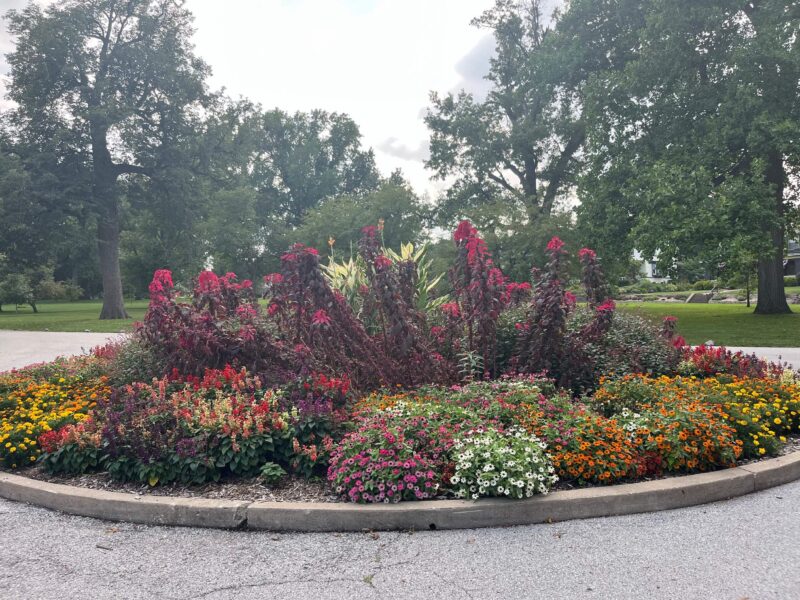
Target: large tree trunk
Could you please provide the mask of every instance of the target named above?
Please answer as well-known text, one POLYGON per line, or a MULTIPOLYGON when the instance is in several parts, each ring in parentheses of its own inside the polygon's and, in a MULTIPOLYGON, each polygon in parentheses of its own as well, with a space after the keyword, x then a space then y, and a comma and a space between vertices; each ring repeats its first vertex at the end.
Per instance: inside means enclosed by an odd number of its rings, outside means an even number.
POLYGON ((769 153, 766 175, 766 181, 773 186, 776 211, 775 220, 769 232, 772 249, 771 255, 760 258, 758 262, 758 298, 755 314, 783 314, 792 312, 786 300, 783 280, 784 238, 784 189, 786 178, 781 154, 774 151, 769 153))
POLYGON ((104 320, 130 318, 124 306, 119 258, 120 231, 119 214, 119 206, 116 189, 118 174, 108 149, 106 124, 99 118, 91 122, 93 177, 93 198, 97 211, 97 237, 99 264, 103 287, 103 304, 99 319, 104 320))
POLYGON ((130 318, 124 306, 119 258, 120 233, 119 208, 116 192, 116 177, 110 162, 95 159, 94 168, 94 181, 93 190, 95 203, 98 208, 97 237, 99 264, 103 287, 103 304, 99 319, 104 320, 130 318))
POLYGON ((103 304, 100 316, 100 320, 129 318, 124 305, 119 257, 119 250, 120 234, 118 210, 116 205, 103 211, 98 220, 97 233, 99 262, 103 286, 103 304))

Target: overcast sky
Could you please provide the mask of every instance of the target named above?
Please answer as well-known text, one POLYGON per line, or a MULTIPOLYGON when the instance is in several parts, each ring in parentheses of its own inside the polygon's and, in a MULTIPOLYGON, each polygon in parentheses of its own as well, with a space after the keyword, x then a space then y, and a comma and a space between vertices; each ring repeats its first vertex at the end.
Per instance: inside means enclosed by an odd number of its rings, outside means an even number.
MULTIPOLYGON (((428 137, 423 118, 430 90, 445 92, 464 88, 479 95, 486 91, 485 76, 494 45, 490 34, 469 25, 471 19, 493 5, 493 0, 188 0, 187 6, 196 15, 195 51, 213 67, 212 88, 224 87, 232 97, 245 96, 267 108, 276 107, 289 111, 320 109, 349 113, 360 127, 365 145, 374 148, 378 166, 386 174, 399 166, 419 192, 436 193, 438 188, 421 163, 426 158, 428 137)), ((4 25, 0 34, 0 52, 6 53, 13 47, 4 25)), ((1 12, 26 5, 24 0, 0 0, 1 12)), ((4 76, 8 69, 3 56, 0 68, 4 76)))

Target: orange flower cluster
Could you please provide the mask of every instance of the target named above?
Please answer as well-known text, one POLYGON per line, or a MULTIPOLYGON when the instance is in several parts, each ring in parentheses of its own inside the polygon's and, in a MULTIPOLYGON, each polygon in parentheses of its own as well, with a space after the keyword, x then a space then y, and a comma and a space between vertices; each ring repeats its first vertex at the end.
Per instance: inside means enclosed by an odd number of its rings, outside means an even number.
POLYGON ((743 442, 737 438, 735 429, 726 424, 726 414, 717 406, 695 400, 677 404, 670 401, 644 408, 647 416, 646 427, 638 429, 635 434, 635 445, 645 452, 661 458, 657 469, 672 472, 705 471, 717 468, 734 466, 742 453, 743 442))
POLYGON ((654 406, 665 408, 678 407, 682 410, 694 403, 699 403, 714 410, 714 418, 719 419, 735 431, 734 440, 738 440, 742 457, 757 457, 776 454, 787 435, 800 432, 800 384, 791 377, 780 379, 770 378, 736 377, 724 375, 703 379, 693 377, 649 377, 645 375, 627 375, 623 378, 604 380, 590 402, 593 407, 607 415, 619 414, 625 409, 636 412, 652 411, 654 406))
POLYGON ((560 415, 547 415, 544 411, 530 410, 523 420, 523 425, 548 444, 547 452, 550 456, 560 478, 575 481, 580 484, 609 484, 644 474, 640 454, 627 433, 616 419, 609 419, 591 412, 585 408, 580 407, 560 415))

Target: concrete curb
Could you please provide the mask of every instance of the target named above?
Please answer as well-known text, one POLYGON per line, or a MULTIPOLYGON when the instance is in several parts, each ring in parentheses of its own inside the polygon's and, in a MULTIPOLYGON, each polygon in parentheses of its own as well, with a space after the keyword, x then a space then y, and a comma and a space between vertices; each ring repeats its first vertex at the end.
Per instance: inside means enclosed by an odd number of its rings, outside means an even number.
POLYGON ((128 494, 95 490, 45 482, 7 473, 0 474, 0 497, 78 515, 110 520, 159 525, 317 532, 332 531, 453 529, 519 525, 667 510, 723 500, 765 489, 800 479, 800 451, 789 455, 722 471, 636 483, 562 491, 525 500, 483 499, 478 501, 444 500, 372 505, 358 505, 346 503, 288 503, 235 501, 128 494))

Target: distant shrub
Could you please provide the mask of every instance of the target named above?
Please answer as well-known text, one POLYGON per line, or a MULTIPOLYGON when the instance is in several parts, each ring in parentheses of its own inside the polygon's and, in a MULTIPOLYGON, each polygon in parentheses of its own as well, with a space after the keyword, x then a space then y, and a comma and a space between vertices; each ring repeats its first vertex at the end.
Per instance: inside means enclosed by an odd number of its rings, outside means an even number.
POLYGON ((10 273, 0 280, 0 307, 4 304, 10 304, 15 306, 28 304, 34 307, 36 300, 34 290, 29 279, 26 275, 19 273, 10 273))
POLYGON ((716 286, 717 282, 714 280, 698 280, 692 284, 691 289, 697 291, 707 291, 712 289, 716 286))
POLYGON ((35 285, 35 296, 37 300, 64 301, 75 301, 79 299, 83 296, 83 289, 75 283, 55 281, 51 279, 46 279, 35 285))

